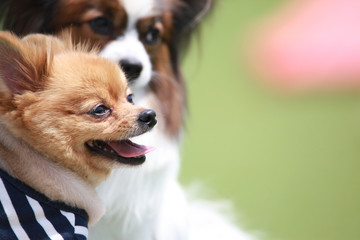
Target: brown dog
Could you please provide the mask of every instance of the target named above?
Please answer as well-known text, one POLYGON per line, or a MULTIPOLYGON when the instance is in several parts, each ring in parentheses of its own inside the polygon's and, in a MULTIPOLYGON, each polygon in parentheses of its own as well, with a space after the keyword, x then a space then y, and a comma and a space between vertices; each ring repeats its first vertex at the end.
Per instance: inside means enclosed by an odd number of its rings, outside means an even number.
MULTIPOLYGON (((90 223, 96 222, 103 213, 103 206, 93 188, 108 176, 112 169, 125 163, 134 165, 144 163, 145 155, 154 148, 133 144, 129 138, 145 133, 156 124, 155 111, 132 105, 132 96, 127 86, 125 75, 115 63, 99 57, 95 51, 87 52, 85 46, 73 46, 68 36, 62 41, 57 38, 38 34, 21 39, 3 31, 0 35, 0 167, 9 177, 18 179, 29 187, 42 194, 50 201, 57 201, 69 206, 83 209, 88 213, 90 223)), ((3 200, 0 195, 0 207, 3 200)))

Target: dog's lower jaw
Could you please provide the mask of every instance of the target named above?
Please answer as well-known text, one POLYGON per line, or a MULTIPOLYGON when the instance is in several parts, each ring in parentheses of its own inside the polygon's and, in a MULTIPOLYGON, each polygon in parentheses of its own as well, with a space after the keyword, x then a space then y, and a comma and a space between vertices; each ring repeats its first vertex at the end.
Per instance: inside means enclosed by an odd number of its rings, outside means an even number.
POLYGON ((94 189, 87 183, 70 171, 61 167, 37 152, 26 143, 15 137, 8 131, 4 125, 0 124, 0 168, 12 176, 24 182, 31 187, 46 196, 51 200, 55 201, 59 201, 71 206, 85 210, 89 216, 89 226, 95 223, 101 218, 105 211, 104 206, 94 189))
MULTIPOLYGON (((159 128, 155 128, 151 132, 137 138, 137 142, 143 144, 158 145, 157 150, 147 155, 147 159, 143 165, 136 167, 115 170, 107 181, 106 181, 97 189, 107 208, 107 212, 100 222, 90 229, 89 237, 94 240, 104 238, 111 240, 112 239, 151 240, 158 235, 157 230, 158 222, 162 213, 163 204, 166 200, 167 196, 167 189, 177 185, 177 175, 179 164, 179 144, 178 139, 170 138, 159 128)), ((183 195, 178 198, 183 200, 183 195)), ((178 195, 182 195, 181 190, 178 195)), ((183 230, 179 232, 187 232, 183 230)))

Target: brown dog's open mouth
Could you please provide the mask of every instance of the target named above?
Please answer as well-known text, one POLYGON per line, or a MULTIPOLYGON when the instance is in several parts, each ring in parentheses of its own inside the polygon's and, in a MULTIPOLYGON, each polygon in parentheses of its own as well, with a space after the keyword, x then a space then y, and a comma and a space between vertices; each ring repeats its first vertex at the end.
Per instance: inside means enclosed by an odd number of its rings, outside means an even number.
POLYGON ((114 159, 120 162, 125 164, 136 165, 142 164, 146 159, 145 154, 151 152, 156 148, 136 144, 129 140, 104 141, 100 140, 89 140, 85 145, 91 150, 106 157, 114 159))

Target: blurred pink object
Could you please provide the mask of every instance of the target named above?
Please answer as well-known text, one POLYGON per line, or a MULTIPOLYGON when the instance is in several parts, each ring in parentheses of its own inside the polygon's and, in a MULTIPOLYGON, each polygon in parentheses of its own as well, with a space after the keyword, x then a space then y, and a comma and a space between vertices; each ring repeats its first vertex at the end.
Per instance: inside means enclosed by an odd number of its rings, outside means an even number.
POLYGON ((253 63, 261 75, 272 83, 282 87, 296 89, 323 88, 347 88, 360 87, 360 0, 305 0, 293 2, 260 24, 252 49, 253 63))

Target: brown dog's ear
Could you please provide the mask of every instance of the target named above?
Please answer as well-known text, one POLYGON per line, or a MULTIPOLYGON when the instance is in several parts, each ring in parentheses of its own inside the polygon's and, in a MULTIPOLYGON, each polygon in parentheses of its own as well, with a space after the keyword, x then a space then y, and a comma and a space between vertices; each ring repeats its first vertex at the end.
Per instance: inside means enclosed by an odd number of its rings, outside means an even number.
POLYGON ((45 46, 37 46, 32 44, 26 43, 9 32, 0 32, 0 80, 8 89, 12 94, 20 94, 26 90, 35 91, 42 88, 43 75, 47 73, 48 63, 48 58, 45 46))

